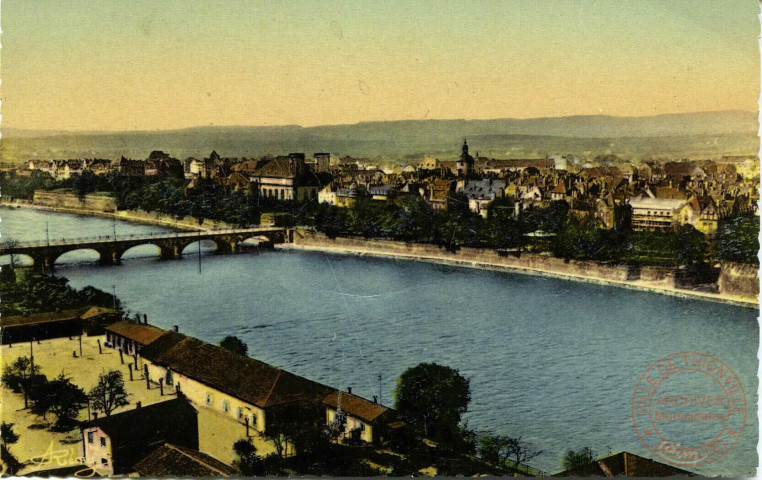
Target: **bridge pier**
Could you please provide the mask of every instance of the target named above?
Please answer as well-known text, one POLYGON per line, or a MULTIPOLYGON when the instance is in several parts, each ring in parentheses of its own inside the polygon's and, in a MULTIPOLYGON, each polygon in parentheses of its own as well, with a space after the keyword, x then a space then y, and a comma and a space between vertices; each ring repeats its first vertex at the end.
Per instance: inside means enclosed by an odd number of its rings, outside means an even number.
POLYGON ((160 260, 173 260, 182 258, 182 246, 174 243, 170 243, 172 244, 159 246, 160 252, 160 260))
POLYGON ((226 240, 222 239, 217 241, 217 245, 216 254, 231 254, 237 252, 238 242, 234 240, 226 240))
POLYGON ((47 254, 40 254, 38 255, 30 255, 33 260, 33 267, 37 272, 42 273, 47 273, 53 271, 53 260, 51 255, 47 254))
POLYGON ((99 254, 99 264, 105 266, 121 265, 121 256, 123 252, 114 248, 110 249, 97 250, 99 254))

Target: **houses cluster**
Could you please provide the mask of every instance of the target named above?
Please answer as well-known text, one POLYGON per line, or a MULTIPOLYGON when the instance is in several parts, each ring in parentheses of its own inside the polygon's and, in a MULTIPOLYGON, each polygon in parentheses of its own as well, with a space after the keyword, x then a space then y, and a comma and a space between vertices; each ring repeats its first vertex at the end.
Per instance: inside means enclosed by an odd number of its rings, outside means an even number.
POLYGON ((169 400, 145 406, 138 405, 107 417, 93 418, 81 425, 82 456, 86 464, 108 475, 135 473, 159 477, 171 462, 182 461, 182 469, 173 468, 172 475, 193 475, 194 469, 212 476, 233 474, 229 467, 233 441, 248 437, 257 447, 258 454, 263 455, 276 451, 276 446, 266 435, 278 413, 294 406, 308 406, 322 412, 320 421, 337 429, 341 442, 379 443, 405 424, 396 419, 394 410, 380 404, 375 397, 369 400, 347 391, 341 391, 268 364, 182 334, 176 329, 167 331, 140 321, 121 320, 106 327, 104 347, 118 350, 130 369, 130 375, 140 375, 149 389, 159 389, 169 400))
POLYGON ((464 140, 460 156, 453 160, 441 160, 427 155, 416 165, 376 166, 367 161, 317 152, 309 157, 303 153, 256 158, 225 158, 213 151, 208 158, 178 160, 161 151, 153 151, 146 160, 119 159, 113 162, 101 159, 29 161, 26 169, 46 171, 57 178, 69 178, 87 169, 98 175, 115 170, 125 175, 156 175, 162 172, 172 172, 185 177, 191 188, 201 179, 212 179, 235 191, 253 191, 261 197, 283 200, 316 201, 342 207, 352 207, 361 196, 380 202, 392 202, 409 195, 423 198, 433 210, 444 210, 455 197, 467 203, 470 210, 486 218, 492 208, 500 208, 516 216, 529 207, 543 207, 554 201, 568 202, 571 213, 579 217, 594 215, 602 227, 611 229, 629 225, 635 230, 667 228, 688 224, 707 234, 716 233, 718 222, 725 216, 742 213, 757 213, 759 178, 759 158, 752 156, 726 156, 716 160, 648 161, 630 164, 610 155, 587 161, 572 155, 558 155, 527 159, 494 159, 470 154, 468 143, 464 140))

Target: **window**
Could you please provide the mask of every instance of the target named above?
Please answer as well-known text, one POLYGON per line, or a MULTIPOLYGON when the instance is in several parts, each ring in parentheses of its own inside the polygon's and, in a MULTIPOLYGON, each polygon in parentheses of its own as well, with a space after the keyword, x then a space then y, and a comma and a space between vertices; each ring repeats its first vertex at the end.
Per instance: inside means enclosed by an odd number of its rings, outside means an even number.
POLYGON ((222 411, 227 413, 230 409, 230 405, 228 401, 227 400, 223 400, 222 403, 222 411))
POLYGON ((207 393, 206 396, 206 403, 207 405, 211 405, 213 401, 213 396, 211 393, 207 393))
POLYGON ((87 439, 88 443, 92 444, 94 440, 94 437, 93 432, 87 432, 87 439))
POLYGON ((106 445, 106 438, 101 436, 100 439, 100 445, 101 447, 105 447, 106 445))
POLYGON ((240 406, 237 410, 237 415, 236 415, 238 419, 242 419, 244 416, 243 408, 241 407, 240 406))
POLYGON ((105 458, 101 458, 101 464, 104 465, 108 465, 108 460, 105 458))

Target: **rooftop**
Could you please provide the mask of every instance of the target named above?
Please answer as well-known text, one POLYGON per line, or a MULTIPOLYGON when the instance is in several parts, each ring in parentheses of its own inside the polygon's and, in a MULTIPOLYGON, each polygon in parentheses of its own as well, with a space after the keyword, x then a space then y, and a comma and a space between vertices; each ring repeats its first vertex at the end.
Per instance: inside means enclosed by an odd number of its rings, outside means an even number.
POLYGON ((106 327, 105 330, 134 341, 142 345, 148 345, 163 335, 165 331, 157 327, 151 325, 139 323, 129 320, 122 320, 106 327))
POLYGON ((4 316, 0 317, 0 327, 4 328, 47 323, 80 319, 87 319, 104 314, 115 314, 114 310, 101 307, 83 307, 81 308, 73 309, 56 312, 46 312, 28 315, 10 316, 4 316))
POLYGON ((198 451, 174 445, 169 443, 165 443, 141 460, 134 466, 134 470, 142 476, 157 478, 162 477, 204 477, 231 476, 236 474, 235 470, 231 467, 208 455, 198 451))

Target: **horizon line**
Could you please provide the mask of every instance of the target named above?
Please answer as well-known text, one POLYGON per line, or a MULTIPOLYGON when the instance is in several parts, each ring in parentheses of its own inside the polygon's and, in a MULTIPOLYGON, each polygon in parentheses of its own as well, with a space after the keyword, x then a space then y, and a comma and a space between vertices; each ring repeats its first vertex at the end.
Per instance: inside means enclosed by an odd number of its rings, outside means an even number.
POLYGON ((363 120, 352 123, 318 124, 312 125, 289 124, 257 125, 253 124, 201 125, 160 129, 102 130, 78 130, 34 129, 11 127, 4 127, 0 121, 0 137, 6 128, 13 131, 45 134, 43 133, 49 132, 51 136, 56 136, 70 134, 87 134, 94 135, 103 134, 168 132, 208 128, 285 128, 289 127, 304 129, 326 127, 355 126, 364 124, 406 122, 443 121, 464 121, 471 122, 509 120, 523 121, 557 119, 564 119, 584 117, 605 117, 621 119, 637 119, 653 117, 686 115, 728 113, 732 112, 754 114, 760 112, 742 109, 729 109, 725 110, 704 110, 685 112, 669 112, 645 115, 580 114, 552 116, 528 117, 454 118, 428 118, 385 120, 363 120))

